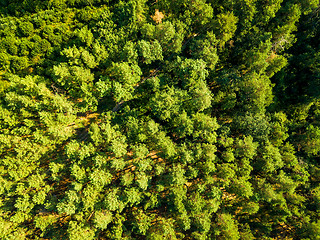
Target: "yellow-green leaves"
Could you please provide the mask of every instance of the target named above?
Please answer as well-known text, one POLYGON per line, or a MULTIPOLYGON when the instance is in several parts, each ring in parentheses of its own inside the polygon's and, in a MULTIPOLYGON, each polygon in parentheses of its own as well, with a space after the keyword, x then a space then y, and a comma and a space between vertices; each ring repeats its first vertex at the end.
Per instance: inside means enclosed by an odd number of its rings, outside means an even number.
POLYGON ((220 47, 223 47, 227 41, 231 39, 235 33, 237 26, 238 18, 231 12, 225 12, 227 13, 222 13, 218 15, 217 14, 217 18, 214 23, 216 35, 217 37, 220 41, 220 47))

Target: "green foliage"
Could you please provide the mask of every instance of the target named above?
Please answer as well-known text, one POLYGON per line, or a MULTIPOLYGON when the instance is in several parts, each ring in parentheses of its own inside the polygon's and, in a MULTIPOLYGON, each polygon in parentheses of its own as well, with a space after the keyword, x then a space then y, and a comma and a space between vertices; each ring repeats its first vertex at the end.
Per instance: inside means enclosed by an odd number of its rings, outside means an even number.
POLYGON ((142 40, 138 43, 138 46, 139 54, 142 58, 142 61, 147 64, 149 64, 156 60, 163 60, 162 51, 162 49, 160 43, 156 40, 150 43, 146 41, 142 40))
POLYGON ((95 227, 103 230, 106 229, 109 223, 112 222, 112 213, 108 212, 106 212, 100 211, 95 213, 94 224, 95 222, 95 227))
POLYGON ((320 151, 320 128, 318 127, 314 127, 313 125, 309 125, 306 130, 304 143, 303 146, 305 152, 310 155, 318 155, 318 154, 320 151))
POLYGON ((234 220, 233 220, 231 215, 227 213, 217 214, 217 229, 215 233, 218 237, 220 239, 230 239, 235 240, 240 239, 240 235, 239 234, 237 225, 236 225, 234 220))
POLYGON ((217 32, 217 36, 220 41, 220 46, 223 46, 227 41, 231 39, 235 32, 237 27, 238 18, 231 12, 225 12, 227 13, 222 13, 218 15, 217 14, 217 19, 215 21, 215 31, 217 32))
POLYGON ((20 22, 19 26, 19 30, 20 30, 22 35, 25 36, 29 36, 33 33, 34 29, 34 27, 32 23, 30 22, 20 22))
POLYGON ((83 226, 82 223, 80 226, 77 222, 73 221, 70 221, 68 231, 69 239, 76 240, 84 239, 88 239, 89 240, 94 239, 94 231, 88 227, 83 226))
POLYGON ((250 0, 228 1, 198 0, 156 1, 136 0, 124 1, 92 0, 6 1, 0 2, 0 239, 252 239, 319 239, 320 183, 319 151, 320 147, 320 84, 319 77, 320 55, 319 41, 320 37, 319 2, 314 0, 250 0))

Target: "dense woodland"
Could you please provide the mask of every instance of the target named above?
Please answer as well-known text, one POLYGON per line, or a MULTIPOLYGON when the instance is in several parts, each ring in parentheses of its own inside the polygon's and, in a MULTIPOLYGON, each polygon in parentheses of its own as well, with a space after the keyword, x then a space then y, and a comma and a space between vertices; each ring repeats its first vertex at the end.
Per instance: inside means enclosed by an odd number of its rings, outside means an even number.
POLYGON ((101 0, 0 0, 0 239, 69 239, 73 240, 112 239, 142 239, 155 240, 194 239, 243 240, 258 239, 293 239, 320 240, 320 8, 318 0, 137 0, 122 1, 101 0))

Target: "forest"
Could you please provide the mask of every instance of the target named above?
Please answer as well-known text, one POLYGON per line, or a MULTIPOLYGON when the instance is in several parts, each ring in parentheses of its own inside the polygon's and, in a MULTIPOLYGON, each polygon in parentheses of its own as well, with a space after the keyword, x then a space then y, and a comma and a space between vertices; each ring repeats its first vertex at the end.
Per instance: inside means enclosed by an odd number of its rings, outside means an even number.
POLYGON ((0 0, 0 240, 92 240, 96 239, 133 240, 254 240, 320 240, 320 4, 317 0, 0 0))

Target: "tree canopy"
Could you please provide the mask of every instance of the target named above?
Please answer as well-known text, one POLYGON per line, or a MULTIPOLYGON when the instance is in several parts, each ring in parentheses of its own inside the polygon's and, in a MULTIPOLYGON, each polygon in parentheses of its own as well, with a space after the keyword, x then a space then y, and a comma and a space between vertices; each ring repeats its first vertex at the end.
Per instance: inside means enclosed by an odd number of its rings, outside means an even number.
POLYGON ((122 1, 114 0, 2 0, 0 4, 0 239, 69 239, 73 240, 92 239, 219 239, 233 240, 244 239, 320 239, 320 6, 318 0, 224 0, 160 0, 156 1, 136 0, 122 1))

